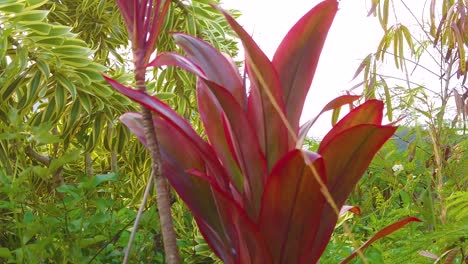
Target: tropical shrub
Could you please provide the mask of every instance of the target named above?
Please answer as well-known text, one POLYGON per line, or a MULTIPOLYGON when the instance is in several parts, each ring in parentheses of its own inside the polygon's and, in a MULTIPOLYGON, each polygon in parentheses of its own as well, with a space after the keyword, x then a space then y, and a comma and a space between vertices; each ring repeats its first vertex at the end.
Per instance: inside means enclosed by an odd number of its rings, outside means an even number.
MULTIPOLYGON (((153 112, 152 125, 148 123, 146 113, 125 113, 121 119, 144 145, 151 147, 148 126, 154 126, 153 137, 157 138, 162 172, 192 212, 203 236, 218 257, 226 263, 314 263, 318 261, 328 242, 337 222, 339 210, 374 156, 382 145, 397 129, 391 125, 382 125, 383 102, 370 99, 354 109, 335 125, 322 141, 316 153, 300 149, 305 136, 313 121, 300 128, 299 121, 305 97, 312 81, 322 47, 338 7, 337 0, 325 0, 300 19, 283 40, 271 62, 242 27, 225 11, 220 10, 243 43, 246 53, 246 70, 248 79, 242 79, 237 68, 231 60, 202 40, 180 33, 173 34, 175 41, 186 54, 162 53, 148 64, 140 67, 178 66, 197 75, 197 98, 199 112, 204 126, 208 142, 198 135, 187 121, 159 99, 149 95, 143 89, 135 90, 105 76, 107 82, 120 92, 153 112)), ((415 218, 406 218, 384 229, 363 245, 363 249, 375 240, 392 232, 409 222, 419 220, 415 218)), ((329 103, 323 110, 330 110, 355 101, 359 96, 342 96, 329 103)), ((143 30, 134 36, 147 36, 143 30)), ((343 263, 348 262, 355 253, 343 263)))

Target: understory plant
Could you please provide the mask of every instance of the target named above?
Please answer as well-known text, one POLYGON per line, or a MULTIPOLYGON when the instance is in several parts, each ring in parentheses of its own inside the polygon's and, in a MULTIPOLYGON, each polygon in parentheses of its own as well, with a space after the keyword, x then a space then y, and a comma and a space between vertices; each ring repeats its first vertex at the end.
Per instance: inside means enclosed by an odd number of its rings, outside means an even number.
MULTIPOLYGON (((162 171, 181 198, 192 212, 203 236, 216 255, 225 263, 317 263, 328 243, 337 221, 340 209, 378 150, 395 133, 396 127, 392 125, 382 125, 383 103, 377 100, 369 100, 355 108, 337 123, 323 139, 316 153, 300 149, 313 120, 300 127, 299 120, 307 93, 311 84, 325 39, 338 8, 337 0, 326 0, 305 14, 287 34, 270 61, 244 29, 226 12, 219 9, 242 42, 246 55, 245 65, 247 78, 242 78, 233 61, 202 40, 182 33, 175 33, 174 38, 179 47, 185 52, 185 56, 175 53, 161 53, 147 65, 152 67, 177 66, 198 75, 196 90, 199 114, 204 125, 207 141, 197 134, 191 125, 165 103, 141 90, 135 90, 105 76, 107 82, 120 92, 153 112, 153 122, 160 148, 162 171)), ((143 115, 139 113, 127 113, 120 118, 144 145, 148 144, 143 115)), ((398 229, 407 223, 418 219, 409 217, 385 228, 363 245, 362 249, 377 239, 398 229)), ((353 103, 359 96, 340 96, 325 106, 322 112, 353 103)), ((355 251, 343 264, 355 256, 355 251)))

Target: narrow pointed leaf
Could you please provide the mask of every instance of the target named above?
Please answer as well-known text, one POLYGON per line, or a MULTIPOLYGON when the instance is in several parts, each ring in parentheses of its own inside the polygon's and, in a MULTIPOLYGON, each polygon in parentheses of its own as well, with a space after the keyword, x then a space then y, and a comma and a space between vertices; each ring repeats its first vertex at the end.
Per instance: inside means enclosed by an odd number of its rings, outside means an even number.
MULTIPOLYGON (((235 157, 244 176, 244 191, 249 201, 247 210, 252 218, 256 219, 260 209, 261 197, 265 180, 267 175, 266 162, 265 158, 261 151, 259 144, 255 136, 254 131, 241 107, 227 90, 214 83, 207 81, 200 81, 197 86, 198 93, 204 94, 205 100, 213 100, 206 93, 208 88, 216 98, 227 118, 230 125, 228 126, 232 132, 232 137, 227 137, 232 139, 232 148, 236 155, 235 157)), ((204 124, 207 129, 216 124, 204 124)))
POLYGON ((197 134, 186 120, 179 115, 167 105, 158 99, 140 91, 129 88, 106 76, 104 76, 105 80, 116 90, 131 99, 141 104, 157 114, 170 123, 188 138, 189 138, 192 142, 202 154, 216 173, 218 183, 224 188, 228 188, 228 179, 224 169, 219 163, 211 147, 197 134))
POLYGON ((336 124, 323 139, 320 145, 321 147, 325 147, 334 137, 349 128, 359 124, 380 124, 382 120, 383 116, 382 112, 383 108, 383 103, 378 100, 368 100, 363 104, 355 108, 336 124))
POLYGON ((356 250, 348 257, 347 258, 340 262, 340 264, 344 264, 348 263, 356 256, 358 251, 362 251, 374 242, 379 239, 389 235, 394 232, 402 228, 407 224, 411 222, 421 222, 421 220, 415 217, 408 217, 392 224, 384 228, 375 234, 372 238, 367 241, 356 250))
POLYGON ((273 59, 273 64, 277 71, 281 83, 282 93, 288 120, 294 130, 299 128, 299 121, 306 96, 311 85, 325 40, 338 8, 338 2, 335 0, 327 0, 318 4, 305 15, 293 26, 277 49, 273 59))
POLYGON ((299 131, 298 140, 296 144, 296 148, 302 148, 302 146, 307 135, 310 129, 319 117, 325 112, 339 108, 344 105, 352 103, 360 98, 360 96, 348 95, 345 95, 338 97, 329 102, 320 112, 318 115, 301 126, 299 131))
POLYGON ((232 63, 222 54, 211 45, 200 39, 187 35, 178 33, 180 34, 174 34, 174 38, 176 42, 187 54, 188 58, 194 62, 206 75, 206 79, 212 81, 228 90, 236 100, 239 105, 244 109, 246 101, 246 93, 239 73, 232 63))
POLYGON ((207 79, 208 78, 202 70, 190 60, 185 57, 175 53, 169 52, 166 52, 159 54, 156 58, 147 65, 147 67, 151 67, 172 66, 176 66, 181 68, 192 73, 205 79, 207 79))
MULTIPOLYGON (((325 162, 325 169, 327 173, 327 187, 334 201, 338 208, 342 207, 349 194, 362 176, 375 154, 388 139, 392 136, 397 127, 371 124, 361 124, 353 127, 344 131, 332 138, 326 146, 320 145, 318 152, 323 158, 325 162)), ((325 248, 330 238, 335 226, 338 216, 328 204, 322 213, 322 218, 320 224, 320 229, 316 237, 313 249, 313 254, 321 255, 325 248)))
MULTIPOLYGON (((206 164, 203 157, 193 143, 179 131, 170 123, 160 118, 156 117, 153 119, 160 146, 163 167, 163 171, 168 180, 193 213, 198 223, 203 234, 218 256, 228 260, 231 254, 230 245, 232 245, 231 234, 227 232, 227 228, 232 228, 224 223, 219 211, 217 200, 213 193, 212 185, 218 185, 210 180, 210 176, 199 177, 201 176, 186 173, 186 171, 191 170, 210 172, 210 170, 206 164), (174 142, 178 143, 178 148, 173 147, 174 142), (197 200, 192 198, 197 196, 197 200)), ((137 113, 127 113, 120 118, 140 140, 145 140, 141 114, 137 113)), ((227 208, 230 205, 222 205, 227 208)))
MULTIPOLYGON (((223 10, 219 9, 224 15, 227 21, 242 41, 246 54, 246 65, 251 85, 251 89, 248 101, 248 111, 249 117, 258 137, 263 152, 267 155, 268 169, 271 169, 278 160, 289 150, 296 145, 288 131, 287 127, 290 126, 286 118, 285 113, 284 102, 282 97, 281 86, 277 73, 272 64, 267 57, 250 36, 228 13, 223 10)), ((293 129, 292 133, 298 132, 293 129)))
POLYGON ((218 157, 228 173, 232 182, 233 182, 239 192, 242 192, 243 186, 242 188, 243 181, 241 172, 235 155, 228 145, 230 145, 228 141, 230 137, 229 132, 224 130, 223 123, 223 115, 224 113, 218 101, 214 96, 211 91, 209 91, 205 85, 197 85, 197 100, 200 116, 205 128, 206 133, 210 143, 213 147, 218 157))
POLYGON ((320 177, 324 177, 324 170, 323 161, 320 156, 314 153, 300 150, 293 150, 284 156, 273 169, 267 183, 262 201, 262 208, 260 217, 259 226, 269 246, 270 251, 276 263, 314 263, 312 257, 309 253, 321 219, 320 215, 326 202, 320 190, 320 187, 310 169, 304 156, 306 154, 311 164, 316 170, 320 177))

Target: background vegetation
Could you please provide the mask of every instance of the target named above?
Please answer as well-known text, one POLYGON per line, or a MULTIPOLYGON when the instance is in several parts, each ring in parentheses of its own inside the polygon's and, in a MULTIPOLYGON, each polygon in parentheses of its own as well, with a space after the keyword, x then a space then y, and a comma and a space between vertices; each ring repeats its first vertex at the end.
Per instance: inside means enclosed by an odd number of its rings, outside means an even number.
MULTIPOLYGON (((23 263, 120 263, 150 170, 150 162, 147 152, 117 119, 123 113, 139 107, 106 86, 99 74, 104 72, 123 83, 132 83, 126 31, 114 0, 47 1, 37 0, 0 0, 0 262, 23 263)), ((373 245, 364 252, 370 263, 423 263, 433 263, 440 257, 447 263, 468 263, 468 197, 467 124, 466 49, 468 42, 467 3, 462 1, 434 1, 434 9, 426 8, 423 18, 417 13, 412 25, 402 24, 397 15, 400 10, 406 10, 403 1, 376 0, 371 11, 382 24, 383 35, 381 44, 363 62, 356 75, 363 78, 364 98, 383 98, 387 104, 387 117, 391 122, 404 115, 400 130, 378 155, 348 202, 361 207, 363 214, 346 220, 351 226, 356 240, 363 242, 378 230, 400 218, 411 215, 421 218, 424 223, 416 228, 410 226, 373 245), (383 58, 391 59, 398 71, 382 72, 381 64, 391 65, 383 58), (428 78, 423 84, 413 78, 417 71, 423 71, 428 78)), ((234 36, 220 15, 203 0, 192 0, 189 6, 185 1, 172 0, 165 31, 180 31, 201 37, 233 57, 238 51, 234 36)), ((196 127, 201 128, 200 121, 195 110, 194 77, 173 67, 153 70, 158 81, 148 80, 151 91, 173 107, 196 127)), ((172 206, 183 263, 213 263, 217 261, 203 240, 190 214, 175 195, 172 206)), ((146 208, 133 248, 132 260, 136 263, 163 263, 163 255, 156 208, 151 202, 146 208)), ((354 249, 340 225, 320 263, 337 263, 354 249)), ((157 46, 159 51, 177 49, 170 36, 163 33, 157 46)), ((306 147, 313 149, 318 145, 310 139, 306 147)))

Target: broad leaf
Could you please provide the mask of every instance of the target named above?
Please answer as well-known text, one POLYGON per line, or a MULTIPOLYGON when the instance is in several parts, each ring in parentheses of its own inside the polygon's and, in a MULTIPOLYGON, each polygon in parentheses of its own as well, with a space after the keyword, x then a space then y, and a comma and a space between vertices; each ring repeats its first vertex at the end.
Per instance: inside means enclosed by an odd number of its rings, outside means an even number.
POLYGON ((299 121, 304 104, 305 99, 311 85, 325 40, 338 8, 338 2, 335 0, 327 0, 319 4, 312 9, 297 22, 290 30, 279 46, 273 58, 273 64, 277 71, 281 83, 282 93, 288 120, 295 132, 299 127, 299 121))
POLYGON ((323 148, 337 135, 350 128, 359 124, 380 124, 382 120, 383 116, 383 108, 384 106, 382 102, 378 100, 368 100, 363 104, 355 108, 336 124, 329 133, 325 136, 321 142, 320 146, 323 148))
MULTIPOLYGON (((206 89, 209 88, 220 104, 228 120, 229 126, 227 126, 229 133, 227 138, 231 138, 230 142, 235 153, 235 157, 244 176, 244 194, 249 202, 246 205, 248 212, 252 219, 256 219, 260 209, 261 197, 265 180, 267 175, 266 162, 252 128, 240 106, 226 89, 206 80, 207 87, 200 81, 197 88, 199 93, 207 93, 206 89)), ((205 124, 205 128, 209 130, 211 126, 218 125, 212 121, 205 124)), ((210 100, 210 97, 205 97, 205 100, 210 100)), ((213 109, 208 110, 213 112, 213 109)), ((201 115, 206 114, 201 112, 201 115)))
POLYGON ((275 69, 267 57, 250 36, 228 13, 220 9, 223 13, 228 22, 241 40, 245 49, 246 55, 246 66, 251 84, 251 88, 247 106, 249 117, 254 128, 263 151, 267 158, 269 171, 281 157, 295 146, 290 133, 297 133, 292 129, 288 132, 289 123, 286 119, 281 89, 281 84, 275 69))
POLYGON ((188 58, 194 62, 205 74, 207 79, 223 87, 229 91, 243 109, 245 109, 246 93, 239 73, 234 65, 222 54, 209 44, 202 40, 185 34, 174 34, 174 38, 176 42, 187 54, 188 58))
POLYGON ((313 245, 315 236, 321 220, 321 212, 326 204, 325 199, 320 190, 320 185, 316 182, 316 177, 320 177, 322 181, 326 181, 324 177, 325 171, 323 161, 320 156, 314 153, 298 150, 293 150, 286 155, 277 163, 268 179, 262 201, 262 207, 259 224, 260 229, 264 235, 275 263, 313 263, 312 257, 309 253, 313 245), (309 166, 313 166, 318 174, 314 176, 312 170, 309 166), (307 154, 307 158, 303 157, 307 154))

